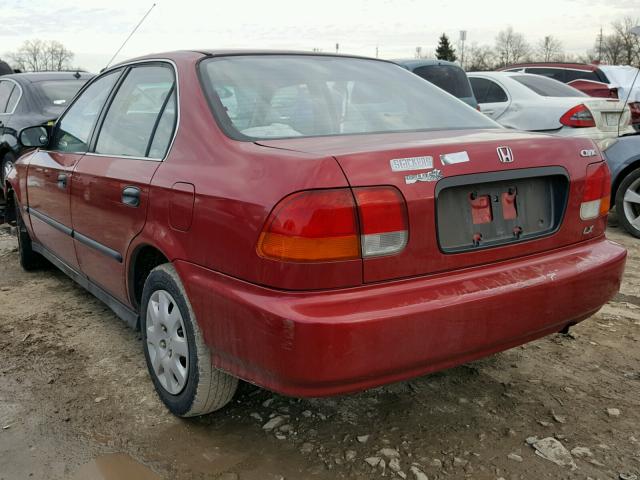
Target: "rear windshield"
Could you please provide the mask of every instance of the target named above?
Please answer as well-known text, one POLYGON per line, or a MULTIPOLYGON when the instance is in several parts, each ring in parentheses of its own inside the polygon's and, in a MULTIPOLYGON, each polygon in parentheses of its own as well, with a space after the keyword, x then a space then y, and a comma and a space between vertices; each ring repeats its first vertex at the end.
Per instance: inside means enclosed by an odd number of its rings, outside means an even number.
POLYGON ((70 80, 56 80, 40 81, 35 83, 36 87, 41 93, 47 103, 47 106, 64 106, 68 104, 79 90, 86 83, 87 79, 72 79, 70 80))
POLYGON ((432 65, 419 67, 414 70, 414 73, 453 95, 459 98, 468 98, 473 96, 471 90, 467 77, 462 69, 454 66, 446 65, 432 65))
POLYGON ((200 66, 203 85, 218 121, 225 132, 233 138, 246 140, 374 133, 452 129, 500 128, 497 124, 457 99, 450 96, 399 66, 386 62, 372 60, 325 56, 285 55, 261 55, 257 56, 234 56, 206 59, 200 66))
POLYGON ((587 95, 576 89, 556 80, 537 75, 515 75, 510 77, 517 81, 539 95, 547 97, 586 97, 587 95))

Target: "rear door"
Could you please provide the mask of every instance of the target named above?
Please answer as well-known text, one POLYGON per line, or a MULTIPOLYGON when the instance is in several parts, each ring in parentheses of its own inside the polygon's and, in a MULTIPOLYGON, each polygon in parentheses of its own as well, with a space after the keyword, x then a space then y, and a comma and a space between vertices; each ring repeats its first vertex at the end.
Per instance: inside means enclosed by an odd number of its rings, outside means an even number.
POLYGON ((72 224, 69 194, 73 180, 73 169, 87 151, 92 130, 110 92, 122 71, 115 71, 101 78, 90 85, 66 112, 54 129, 49 149, 36 151, 30 159, 27 176, 29 213, 36 240, 72 268, 79 269, 72 238, 72 224))
POLYGON ((473 91, 480 107, 480 111, 494 120, 496 120, 505 113, 509 106, 511 100, 505 89, 495 81, 486 78, 478 77, 472 77, 470 80, 473 91))
POLYGON ((160 162, 165 157, 174 133, 177 114, 177 97, 175 73, 171 64, 164 62, 150 62, 136 65, 127 69, 115 92, 108 101, 108 107, 99 120, 91 150, 79 162, 74 172, 71 203, 75 247, 81 270, 94 282, 122 301, 127 302, 124 259, 131 241, 143 229, 148 203, 149 184, 160 162))

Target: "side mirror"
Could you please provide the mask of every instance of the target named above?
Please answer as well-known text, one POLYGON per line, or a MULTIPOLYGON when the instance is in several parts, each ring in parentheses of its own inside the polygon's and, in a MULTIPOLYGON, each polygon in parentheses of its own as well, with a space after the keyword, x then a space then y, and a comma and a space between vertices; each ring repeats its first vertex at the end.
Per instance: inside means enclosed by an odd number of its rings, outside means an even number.
POLYGON ((47 128, 43 126, 35 126, 31 127, 27 127, 20 131, 19 136, 19 141, 22 146, 27 147, 35 147, 37 148, 46 146, 49 142, 49 132, 47 128))

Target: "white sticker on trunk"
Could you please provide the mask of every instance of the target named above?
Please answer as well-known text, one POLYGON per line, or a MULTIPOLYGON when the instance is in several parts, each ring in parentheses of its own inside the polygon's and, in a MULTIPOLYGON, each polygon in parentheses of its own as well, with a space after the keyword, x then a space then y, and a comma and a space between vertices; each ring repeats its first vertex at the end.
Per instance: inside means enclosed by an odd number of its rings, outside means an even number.
POLYGON ((440 155, 440 158, 443 165, 449 165, 462 163, 469 162, 469 157, 466 151, 451 153, 440 155))
POLYGON ((391 159, 390 162, 391 170, 394 172, 408 171, 415 170, 424 170, 433 168, 433 157, 429 156, 422 156, 420 157, 411 157, 407 158, 391 159))

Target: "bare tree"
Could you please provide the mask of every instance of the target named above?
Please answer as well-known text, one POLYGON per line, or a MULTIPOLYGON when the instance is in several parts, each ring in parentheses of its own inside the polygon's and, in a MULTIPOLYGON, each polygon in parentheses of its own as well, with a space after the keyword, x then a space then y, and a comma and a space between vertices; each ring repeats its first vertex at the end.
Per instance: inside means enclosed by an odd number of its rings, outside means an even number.
POLYGON ((628 65, 635 65, 640 57, 640 39, 630 31, 637 24, 638 20, 626 16, 623 20, 613 23, 612 25, 614 32, 613 36, 620 46, 620 61, 628 65))
POLYGON ((557 39, 549 34, 539 41, 535 52, 537 56, 541 61, 548 62, 561 60, 564 56, 562 43, 557 39))
POLYGON ((602 56, 601 61, 613 65, 618 64, 622 61, 623 55, 623 46, 620 38, 615 34, 603 36, 602 45, 602 56))
POLYGON ((8 55, 16 67, 23 71, 58 71, 70 68, 74 54, 65 47, 60 42, 54 41, 46 42, 38 39, 26 41, 16 52, 8 55))
POLYGON ((529 45, 522 34, 515 32, 510 25, 507 29, 499 32, 496 41, 495 50, 500 66, 506 66, 520 61, 530 53, 531 49, 529 45))
POLYGON ((496 65, 496 57, 495 53, 491 47, 486 45, 482 45, 472 44, 467 51, 465 61, 468 71, 486 71, 493 70, 496 65))

